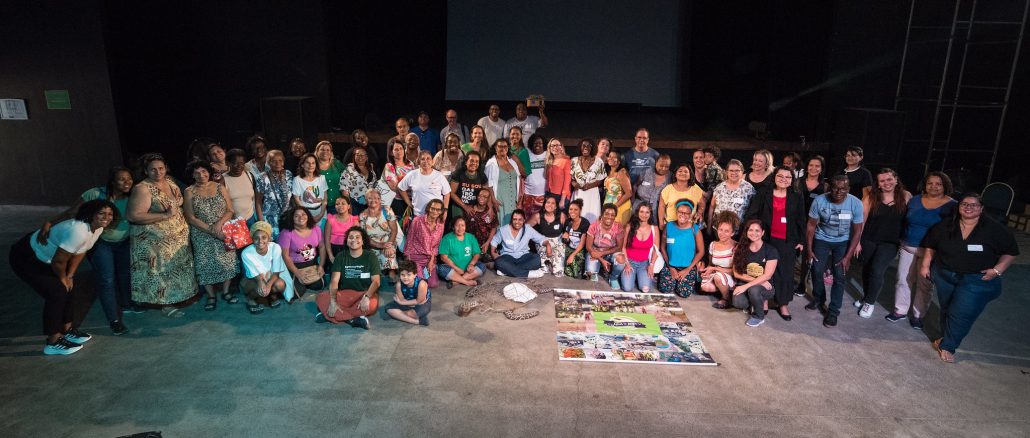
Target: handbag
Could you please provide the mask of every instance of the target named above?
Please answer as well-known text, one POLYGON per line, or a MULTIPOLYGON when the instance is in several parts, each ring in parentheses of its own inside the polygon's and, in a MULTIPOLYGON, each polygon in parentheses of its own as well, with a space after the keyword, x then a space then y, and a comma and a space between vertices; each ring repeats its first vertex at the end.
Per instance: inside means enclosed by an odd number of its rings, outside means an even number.
POLYGON ((652 274, 656 275, 660 273, 665 266, 665 260, 657 246, 657 243, 660 238, 660 233, 656 233, 655 227, 652 224, 652 232, 655 236, 653 240, 653 244, 651 250, 651 254, 657 254, 652 274))
POLYGON ((237 250, 242 249, 249 245, 253 242, 251 236, 249 228, 247 224, 247 219, 238 217, 225 222, 222 227, 222 232, 225 236, 224 243, 226 250, 237 250))

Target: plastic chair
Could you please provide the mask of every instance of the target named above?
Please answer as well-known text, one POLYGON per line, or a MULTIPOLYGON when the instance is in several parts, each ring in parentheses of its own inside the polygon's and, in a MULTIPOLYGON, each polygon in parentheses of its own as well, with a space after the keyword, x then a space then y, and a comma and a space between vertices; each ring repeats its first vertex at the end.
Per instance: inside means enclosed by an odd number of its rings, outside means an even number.
POLYGON ((1011 208, 1014 197, 1014 191, 1012 187, 1005 183, 999 182, 989 184, 985 187, 981 196, 983 201, 985 214, 1002 224, 1008 223, 1008 215, 1011 208))

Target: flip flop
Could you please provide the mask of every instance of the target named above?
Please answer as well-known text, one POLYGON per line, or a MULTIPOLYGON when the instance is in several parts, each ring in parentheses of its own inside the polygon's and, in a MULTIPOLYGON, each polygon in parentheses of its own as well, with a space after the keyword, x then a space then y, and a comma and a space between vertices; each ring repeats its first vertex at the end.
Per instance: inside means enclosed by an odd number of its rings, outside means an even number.
POLYGON ((237 304, 239 301, 239 299, 235 294, 228 292, 221 294, 221 298, 229 304, 237 304))
POLYGON ((940 348, 940 344, 943 338, 933 341, 933 345, 934 349, 938 352, 939 357, 943 362, 950 363, 954 363, 954 355, 950 351, 944 350, 940 348))
POLYGON ((252 305, 248 303, 246 307, 249 313, 253 315, 257 315, 263 313, 263 308, 260 304, 256 304, 252 305))
POLYGON ((185 312, 180 309, 175 307, 167 306, 162 309, 161 312, 166 317, 174 319, 179 318, 185 316, 185 312))
POLYGON ((204 306, 204 310, 207 311, 212 311, 216 310, 217 306, 217 298, 213 296, 209 296, 208 298, 207 296, 206 302, 204 306))

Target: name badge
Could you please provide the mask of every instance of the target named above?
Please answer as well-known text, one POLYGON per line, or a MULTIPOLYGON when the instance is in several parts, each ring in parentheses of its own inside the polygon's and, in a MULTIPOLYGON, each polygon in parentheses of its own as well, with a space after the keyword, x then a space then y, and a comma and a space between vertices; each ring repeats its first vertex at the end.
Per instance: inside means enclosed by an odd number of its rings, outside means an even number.
POLYGON ((644 181, 640 183, 642 184, 640 185, 649 186, 651 185, 651 183, 647 181, 644 181))
POLYGON ((967 246, 967 250, 971 252, 983 252, 983 246, 981 245, 977 245, 971 244, 967 246))
POLYGON ((744 199, 741 197, 734 197, 736 198, 732 198, 731 201, 733 203, 740 204, 744 203, 744 199))
POLYGON ((849 212, 841 212, 838 217, 842 220, 848 220, 852 219, 852 214, 849 212))
POLYGON ((675 238, 667 238, 667 244, 674 244, 675 242, 675 238))
POLYGON ((553 227, 554 230, 559 230, 560 228, 560 224, 555 224, 553 227))
POLYGON ((786 222, 787 224, 787 218, 785 217, 781 217, 781 218, 780 222, 785 224, 786 222))
POLYGON ((515 241, 513 240, 504 240, 505 244, 509 246, 513 246, 515 245, 515 241))
POLYGON ((366 272, 362 272, 360 275, 360 278, 363 279, 369 279, 370 277, 370 273, 366 272))

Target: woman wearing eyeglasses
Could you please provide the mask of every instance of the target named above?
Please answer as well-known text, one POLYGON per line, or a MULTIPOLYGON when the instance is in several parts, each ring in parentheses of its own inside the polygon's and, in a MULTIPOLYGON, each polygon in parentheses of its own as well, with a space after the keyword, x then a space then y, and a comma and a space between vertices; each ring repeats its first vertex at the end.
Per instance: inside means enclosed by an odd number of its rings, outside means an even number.
POLYGON ((943 337, 932 342, 941 360, 949 363, 954 362, 954 353, 988 303, 1000 296, 1002 289, 1002 276, 1019 253, 1019 249, 1011 230, 983 215, 983 202, 978 194, 967 194, 961 198, 957 214, 953 219, 940 222, 931 229, 921 244, 926 252, 920 271, 921 276, 932 280, 936 288, 941 310, 940 320, 943 337))
POLYGON ((803 248, 807 220, 804 199, 794 188, 794 175, 791 169, 777 166, 772 173, 773 185, 759 191, 751 200, 744 219, 758 219, 768 231, 763 237, 776 251, 779 257, 775 275, 770 279, 775 290, 774 298, 779 307, 778 314, 786 321, 793 320, 787 305, 793 300, 795 253, 803 248))

